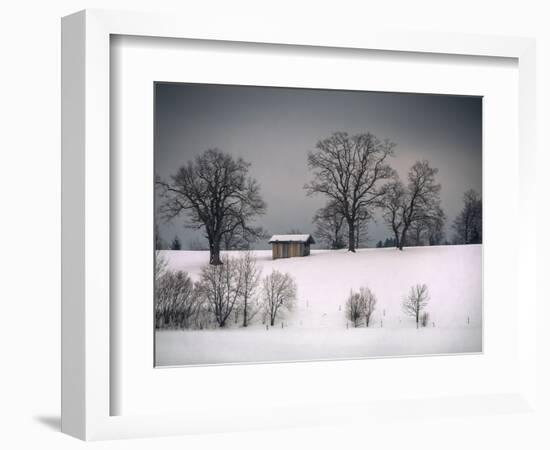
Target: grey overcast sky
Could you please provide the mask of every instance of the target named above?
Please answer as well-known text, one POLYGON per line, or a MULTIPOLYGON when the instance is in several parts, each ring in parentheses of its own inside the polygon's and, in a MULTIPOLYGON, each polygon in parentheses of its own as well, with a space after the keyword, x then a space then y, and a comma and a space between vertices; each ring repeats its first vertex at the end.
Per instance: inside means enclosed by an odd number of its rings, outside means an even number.
MULTIPOLYGON (((481 193, 482 183, 482 99, 478 97, 304 89, 169 83, 156 83, 155 88, 155 172, 166 181, 184 163, 210 148, 216 148, 242 158, 251 163, 250 174, 260 182, 263 197, 267 204, 267 213, 256 221, 272 234, 288 232, 291 228, 314 234, 313 215, 326 201, 322 196, 308 197, 302 186, 312 178, 307 166, 307 152, 314 149, 317 142, 338 130, 350 133, 371 132, 381 139, 387 138, 397 144, 394 158, 389 162, 405 182, 408 169, 418 160, 425 159, 439 169, 438 180, 442 186, 441 194, 442 206, 448 218, 446 230, 450 235, 450 224, 461 208, 462 194, 471 188, 481 193)), ((168 223, 158 220, 161 238, 170 243, 177 234, 185 248, 203 239, 201 234, 184 227, 185 217, 180 217, 168 223)), ((369 247, 391 235, 378 212, 369 227, 369 247)), ((266 242, 258 244, 256 248, 268 248, 266 242)))

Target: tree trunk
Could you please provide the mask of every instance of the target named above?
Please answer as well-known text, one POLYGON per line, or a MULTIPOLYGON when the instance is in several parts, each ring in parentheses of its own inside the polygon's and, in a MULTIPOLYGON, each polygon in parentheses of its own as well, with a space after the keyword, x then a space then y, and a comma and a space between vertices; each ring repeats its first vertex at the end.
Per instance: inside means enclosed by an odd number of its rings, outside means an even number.
POLYGON ((394 229, 395 244, 396 248, 400 249, 400 240, 398 231, 394 229))
POLYGON ((405 244, 406 238, 406 234, 408 230, 407 228, 404 228, 403 233, 402 231, 401 237, 398 244, 398 248, 402 251, 405 244))
POLYGON ((219 242, 214 242, 210 243, 210 261, 209 261, 211 265, 221 265, 222 263, 220 255, 220 242, 218 241, 219 242))
POLYGON ((348 251, 355 252, 355 225, 353 221, 352 220, 348 220, 348 251))
POLYGON ((272 327, 274 326, 275 322, 275 317, 271 317, 270 324, 272 327))
POLYGON ((243 327, 247 327, 248 323, 247 310, 248 303, 246 298, 244 301, 243 316, 243 327))

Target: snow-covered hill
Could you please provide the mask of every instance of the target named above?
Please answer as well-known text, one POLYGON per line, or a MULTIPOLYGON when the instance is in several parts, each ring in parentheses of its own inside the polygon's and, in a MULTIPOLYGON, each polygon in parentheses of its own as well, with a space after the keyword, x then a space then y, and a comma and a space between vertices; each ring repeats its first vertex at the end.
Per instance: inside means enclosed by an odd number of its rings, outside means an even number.
MULTIPOLYGON (((276 327, 268 330, 260 323, 244 329, 185 331, 158 331, 156 335, 156 360, 158 365, 201 364, 240 362, 343 358, 465 352, 481 352, 482 291, 481 272, 481 245, 407 248, 401 252, 395 249, 360 249, 355 254, 344 251, 315 251, 308 257, 272 260, 270 251, 254 251, 263 275, 267 275, 274 269, 290 273, 296 280, 298 287, 298 300, 295 310, 284 317, 284 328, 276 327), (363 286, 369 287, 377 296, 378 302, 370 328, 352 329, 345 316, 345 303, 351 289, 356 290, 363 286), (427 309, 430 315, 429 328, 416 330, 414 319, 405 316, 401 308, 402 300, 412 285, 426 283, 429 289, 430 299, 427 309)), ((201 266, 208 263, 208 251, 164 251, 170 268, 187 271, 194 280, 198 279, 201 266)), ((227 252, 236 256, 240 252, 227 252)))

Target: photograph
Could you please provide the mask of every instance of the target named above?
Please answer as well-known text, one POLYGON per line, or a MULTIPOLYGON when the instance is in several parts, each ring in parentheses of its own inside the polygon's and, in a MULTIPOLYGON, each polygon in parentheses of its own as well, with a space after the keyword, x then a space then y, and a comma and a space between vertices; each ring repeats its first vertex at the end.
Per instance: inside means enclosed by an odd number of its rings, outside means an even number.
POLYGON ((483 353, 482 202, 483 97, 474 96, 283 87, 154 82, 154 185, 155 191, 153 251, 154 255, 154 363, 155 367, 286 362, 483 353))

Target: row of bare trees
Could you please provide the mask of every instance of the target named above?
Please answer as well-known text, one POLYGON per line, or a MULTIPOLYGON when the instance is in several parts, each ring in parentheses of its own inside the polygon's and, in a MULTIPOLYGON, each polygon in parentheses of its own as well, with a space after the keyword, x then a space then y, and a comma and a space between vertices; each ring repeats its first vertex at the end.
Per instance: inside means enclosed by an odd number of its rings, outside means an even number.
POLYGON ((428 236, 429 241, 434 245, 440 242, 443 234, 443 228, 445 220, 445 215, 440 205, 440 197, 441 185, 436 182, 437 168, 432 168, 426 160, 416 162, 409 171, 406 185, 395 174, 393 181, 386 185, 386 191, 380 205, 383 209, 383 218, 393 232, 396 247, 402 250, 411 237, 419 244, 424 235, 428 236))
POLYGON ((207 264, 202 268, 199 281, 194 284, 186 272, 169 270, 162 254, 157 254, 155 282, 156 286, 155 315, 157 328, 171 328, 200 329, 212 327, 225 328, 231 323, 246 327, 260 314, 262 322, 273 326, 283 312, 292 310, 296 300, 297 288, 295 281, 289 274, 274 270, 262 279, 260 270, 255 259, 249 251, 237 258, 223 257, 222 264, 217 265, 207 264))
POLYGON ((342 248, 347 245, 349 251, 355 251, 360 241, 361 233, 365 236, 368 222, 373 216, 373 209, 381 208, 384 221, 393 232, 395 246, 401 250, 407 243, 418 244, 426 239, 432 245, 442 242, 445 220, 445 215, 441 207, 440 193, 441 185, 435 180, 439 169, 431 167, 428 161, 417 161, 408 172, 407 183, 403 183, 388 162, 394 154, 395 144, 387 140, 382 141, 369 133, 351 136, 340 132, 318 143, 315 151, 308 153, 308 164, 313 173, 313 180, 304 187, 309 195, 322 194, 327 198, 327 204, 317 212, 314 218, 317 237, 333 249, 342 248))
MULTIPOLYGON (((346 318, 352 323, 354 327, 359 327, 363 322, 366 327, 370 325, 372 316, 376 308, 377 303, 377 299, 374 293, 367 287, 361 287, 358 292, 351 290, 346 303, 346 318)), ((418 284, 411 287, 409 293, 403 298, 402 305, 402 309, 405 314, 415 319, 417 328, 420 326, 427 326, 429 317, 428 313, 424 311, 429 301, 429 296, 427 284, 418 284)))
MULTIPOLYGON (((323 195, 326 199, 326 205, 317 211, 314 220, 318 239, 334 249, 347 247, 352 253, 367 237, 367 226, 375 209, 381 209, 383 219, 394 236, 395 246, 402 250, 405 245, 440 244, 444 237, 445 215, 441 207, 440 193, 441 185, 435 180, 439 169, 431 167, 427 160, 417 161, 410 169, 404 182, 390 165, 396 145, 388 140, 381 140, 371 133, 350 134, 343 132, 337 132, 317 143, 315 150, 308 153, 307 162, 313 178, 304 187, 308 195, 323 195)), ((267 236, 265 230, 254 224, 255 219, 266 212, 266 205, 260 193, 260 184, 249 175, 250 164, 241 158, 236 158, 217 149, 209 149, 179 169, 168 181, 157 179, 160 198, 160 213, 167 221, 184 214, 187 227, 202 231, 207 239, 211 265, 221 265, 221 249, 249 249, 252 243, 267 236)), ((481 199, 472 190, 465 194, 466 208, 453 224, 456 242, 467 243, 481 242, 481 199)))
MULTIPOLYGON (((413 222, 410 227, 406 242, 407 245, 415 246, 434 245, 444 244, 447 245, 482 244, 482 200, 480 195, 474 190, 467 190, 463 196, 463 207, 452 223, 451 228, 453 232, 451 241, 445 239, 444 226, 445 222, 445 218, 441 210, 435 209, 432 217, 428 217, 424 220, 418 220, 413 222)), ((393 237, 378 241, 376 248, 391 247, 395 247, 399 240, 399 235, 393 237)), ((389 218, 394 217, 390 215, 389 218)))
POLYGON ((395 173, 387 161, 394 155, 395 144, 387 140, 382 141, 369 132, 352 136, 343 132, 338 132, 318 142, 315 150, 308 153, 308 166, 313 174, 313 180, 304 186, 308 195, 320 194, 326 197, 328 203, 317 214, 314 220, 317 226, 317 236, 332 248, 341 248, 346 244, 350 252, 355 252, 360 240, 360 232, 365 233, 366 225, 372 214, 372 209, 380 204, 386 191, 384 182, 392 178, 395 173))

